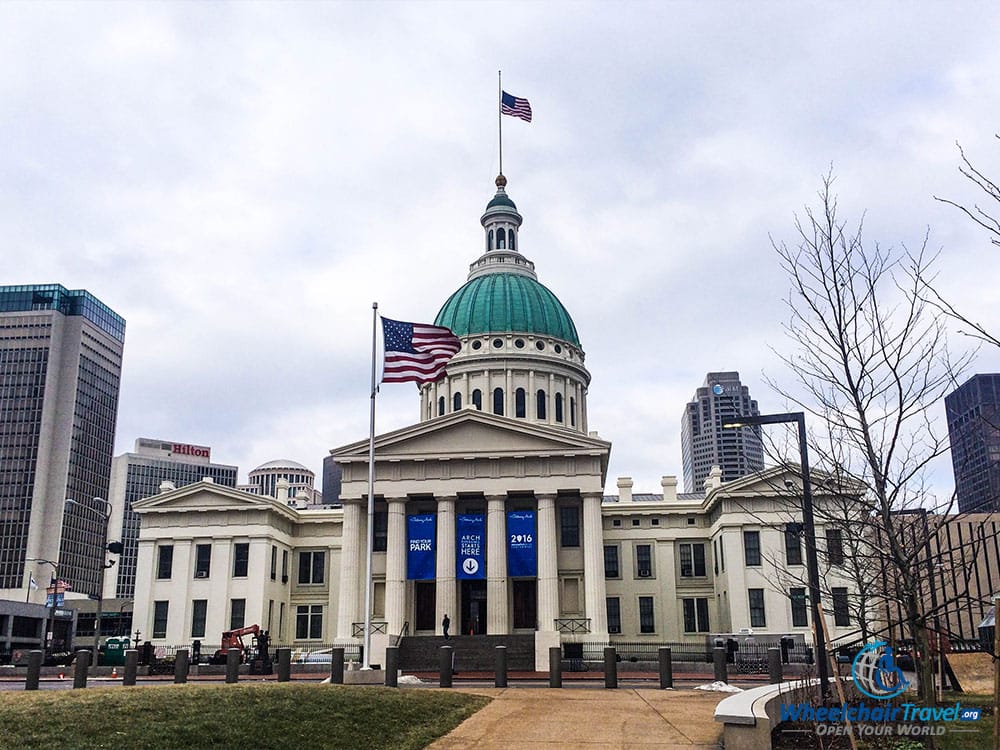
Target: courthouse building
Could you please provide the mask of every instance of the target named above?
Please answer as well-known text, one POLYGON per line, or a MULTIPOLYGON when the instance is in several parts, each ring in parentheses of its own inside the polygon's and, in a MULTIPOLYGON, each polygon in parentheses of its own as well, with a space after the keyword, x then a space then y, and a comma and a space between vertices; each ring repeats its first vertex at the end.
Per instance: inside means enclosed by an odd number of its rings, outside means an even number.
MULTIPOLYGON (((696 492, 678 494, 676 478, 665 476, 656 494, 634 493, 629 478, 618 479, 618 495, 604 496, 611 442, 590 429, 587 413, 588 373, 581 339, 571 317, 556 295, 540 283, 533 263, 520 252, 521 217, 500 176, 483 216, 484 248, 471 265, 467 282, 446 301, 434 321, 456 333, 462 345, 440 381, 420 387, 419 422, 375 438, 372 615, 389 634, 438 635, 447 613, 454 633, 534 636, 538 665, 545 669, 548 646, 580 638, 704 642, 707 633, 752 630, 808 635, 800 518, 800 481, 782 466, 724 483, 717 468, 696 492)), ((368 438, 330 451, 342 473, 338 505, 290 504, 288 482, 278 481, 273 497, 202 482, 163 491, 133 504, 141 519, 134 626, 155 643, 180 645, 199 638, 214 643, 223 629, 255 623, 271 631, 273 641, 303 646, 357 641, 364 618, 367 537, 368 438)), ((827 624, 833 637, 854 632, 845 602, 853 590, 834 565, 824 563, 824 577, 833 596, 827 624)))

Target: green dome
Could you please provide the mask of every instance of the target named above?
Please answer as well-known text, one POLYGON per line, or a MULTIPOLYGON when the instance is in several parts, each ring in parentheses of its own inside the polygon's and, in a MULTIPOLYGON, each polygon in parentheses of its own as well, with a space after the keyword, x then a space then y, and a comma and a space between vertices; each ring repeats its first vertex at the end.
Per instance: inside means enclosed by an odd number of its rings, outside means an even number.
POLYGON ((489 273, 470 280, 450 297, 438 313, 434 324, 448 327, 458 336, 482 333, 509 332, 533 333, 561 339, 580 347, 577 331, 571 317, 556 296, 542 284, 525 275, 506 273, 489 273))

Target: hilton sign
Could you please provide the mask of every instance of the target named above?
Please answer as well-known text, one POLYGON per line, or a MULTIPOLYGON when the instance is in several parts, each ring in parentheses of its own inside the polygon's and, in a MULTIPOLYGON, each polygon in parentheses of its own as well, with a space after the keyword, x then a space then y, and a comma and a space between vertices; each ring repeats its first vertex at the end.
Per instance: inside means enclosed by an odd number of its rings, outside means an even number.
POLYGON ((186 444, 172 444, 172 452, 177 455, 191 456, 208 459, 210 458, 210 447, 197 446, 186 444))

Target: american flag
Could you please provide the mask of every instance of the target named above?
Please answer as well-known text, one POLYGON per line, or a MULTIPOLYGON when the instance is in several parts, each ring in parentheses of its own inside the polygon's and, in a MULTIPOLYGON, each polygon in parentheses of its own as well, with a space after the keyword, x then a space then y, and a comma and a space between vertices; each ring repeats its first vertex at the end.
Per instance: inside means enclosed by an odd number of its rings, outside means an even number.
POLYGON ((460 350, 460 342, 450 329, 438 326, 392 320, 382 317, 382 323, 385 355, 382 382, 413 382, 422 383, 435 382, 443 375, 446 364, 460 350))
POLYGON ((532 121, 532 112, 528 100, 510 95, 506 92, 502 92, 501 101, 501 113, 507 115, 520 118, 528 122, 532 121))

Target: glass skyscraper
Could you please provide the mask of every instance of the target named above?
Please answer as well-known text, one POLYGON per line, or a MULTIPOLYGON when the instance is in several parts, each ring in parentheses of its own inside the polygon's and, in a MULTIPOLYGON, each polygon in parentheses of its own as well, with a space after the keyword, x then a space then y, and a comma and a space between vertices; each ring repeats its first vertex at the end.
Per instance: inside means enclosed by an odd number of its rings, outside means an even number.
POLYGON ((1000 510, 1000 374, 977 374, 944 398, 959 512, 992 512, 1000 510))

